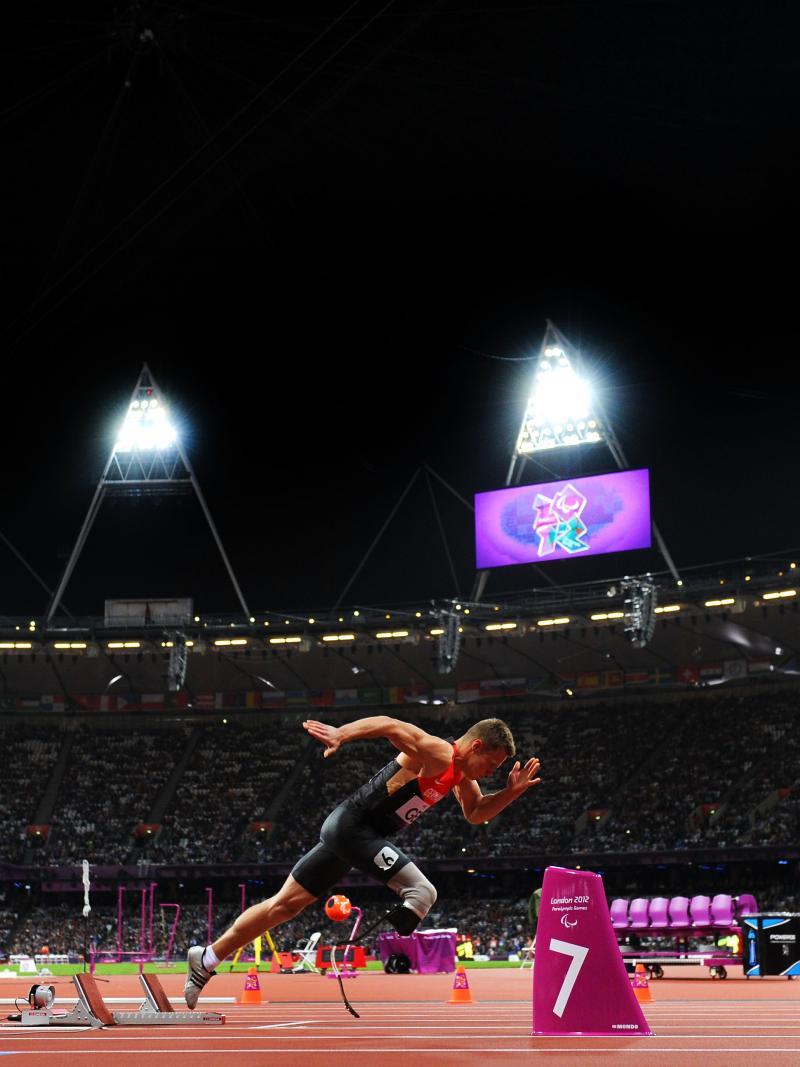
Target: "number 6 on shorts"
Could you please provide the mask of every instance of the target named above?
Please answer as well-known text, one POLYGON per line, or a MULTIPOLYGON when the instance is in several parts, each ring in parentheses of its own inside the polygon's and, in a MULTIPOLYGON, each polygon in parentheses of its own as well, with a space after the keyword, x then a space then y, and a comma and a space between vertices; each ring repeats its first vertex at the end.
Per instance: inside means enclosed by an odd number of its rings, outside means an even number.
POLYGON ((552 1010, 554 1014, 561 1018, 573 989, 582 966, 589 952, 589 948, 557 939, 551 938, 549 947, 551 951, 557 952, 572 957, 554 1005, 552 1010))

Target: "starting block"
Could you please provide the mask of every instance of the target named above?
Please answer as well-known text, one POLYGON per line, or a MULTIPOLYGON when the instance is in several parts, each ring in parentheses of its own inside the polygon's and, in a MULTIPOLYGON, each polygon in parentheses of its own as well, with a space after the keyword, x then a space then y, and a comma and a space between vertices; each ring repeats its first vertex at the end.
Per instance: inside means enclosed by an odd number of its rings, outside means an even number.
POLYGON ((138 1011, 111 1011, 105 1003, 94 977, 85 973, 76 973, 73 977, 78 999, 74 1009, 65 1013, 54 1012, 51 1007, 22 1011, 20 1020, 23 1025, 89 1026, 97 1028, 118 1025, 219 1025, 226 1023, 226 1015, 213 1011, 176 1011, 170 1002, 157 976, 143 973, 139 975, 145 998, 138 1011))
POLYGON ((631 986, 612 926, 601 875, 549 866, 545 871, 536 936, 536 950, 533 974, 533 999, 534 1003, 533 1036, 603 1036, 640 1037, 653 1035, 631 986))

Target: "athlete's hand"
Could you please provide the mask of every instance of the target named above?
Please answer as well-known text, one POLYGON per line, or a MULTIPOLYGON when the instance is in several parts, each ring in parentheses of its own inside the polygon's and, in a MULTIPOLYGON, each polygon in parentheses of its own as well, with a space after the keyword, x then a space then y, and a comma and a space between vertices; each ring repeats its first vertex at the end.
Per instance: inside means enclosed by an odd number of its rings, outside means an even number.
POLYGON ((318 740, 326 746, 325 750, 323 754, 325 758, 335 753, 342 743, 342 731, 336 727, 313 720, 305 720, 302 725, 312 737, 318 740))
POLYGON ((508 775, 507 784, 509 789, 520 795, 533 786, 540 783, 541 779, 536 776, 540 768, 540 762, 538 758, 532 757, 523 767, 517 760, 508 775))

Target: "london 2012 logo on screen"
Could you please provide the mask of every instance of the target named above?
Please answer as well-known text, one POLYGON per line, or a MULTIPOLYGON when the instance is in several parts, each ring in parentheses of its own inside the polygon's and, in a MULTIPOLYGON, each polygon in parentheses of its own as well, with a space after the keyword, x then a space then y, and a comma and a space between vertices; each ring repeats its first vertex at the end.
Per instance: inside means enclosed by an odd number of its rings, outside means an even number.
POLYGON ((579 491, 570 483, 554 494, 552 498, 540 493, 536 494, 533 509, 535 514, 533 528, 539 539, 538 556, 543 557, 550 555, 559 547, 571 554, 588 550, 591 546, 584 539, 588 529, 581 519, 581 515, 587 503, 587 497, 579 491))
POLYGON ((476 566, 480 569, 601 554, 651 547, 649 473, 645 468, 490 491, 475 495, 476 566))

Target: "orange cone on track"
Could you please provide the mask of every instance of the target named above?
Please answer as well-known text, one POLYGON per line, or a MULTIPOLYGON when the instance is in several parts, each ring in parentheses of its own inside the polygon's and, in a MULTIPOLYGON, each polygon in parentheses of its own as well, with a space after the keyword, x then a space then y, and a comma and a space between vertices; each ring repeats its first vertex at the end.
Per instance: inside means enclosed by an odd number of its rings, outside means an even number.
POLYGON ((459 965, 456 969, 452 991, 448 1003, 453 1004, 471 1004, 473 1001, 465 969, 463 965, 459 965))
POLYGON ((245 981, 244 989, 241 997, 237 1003, 240 1004, 258 1004, 262 1003, 262 999, 257 969, 252 966, 248 971, 245 981))
POLYGON ((641 1003, 650 1003, 654 1001, 650 988, 644 964, 638 963, 635 967, 635 972, 633 978, 633 987, 636 998, 641 1003))

